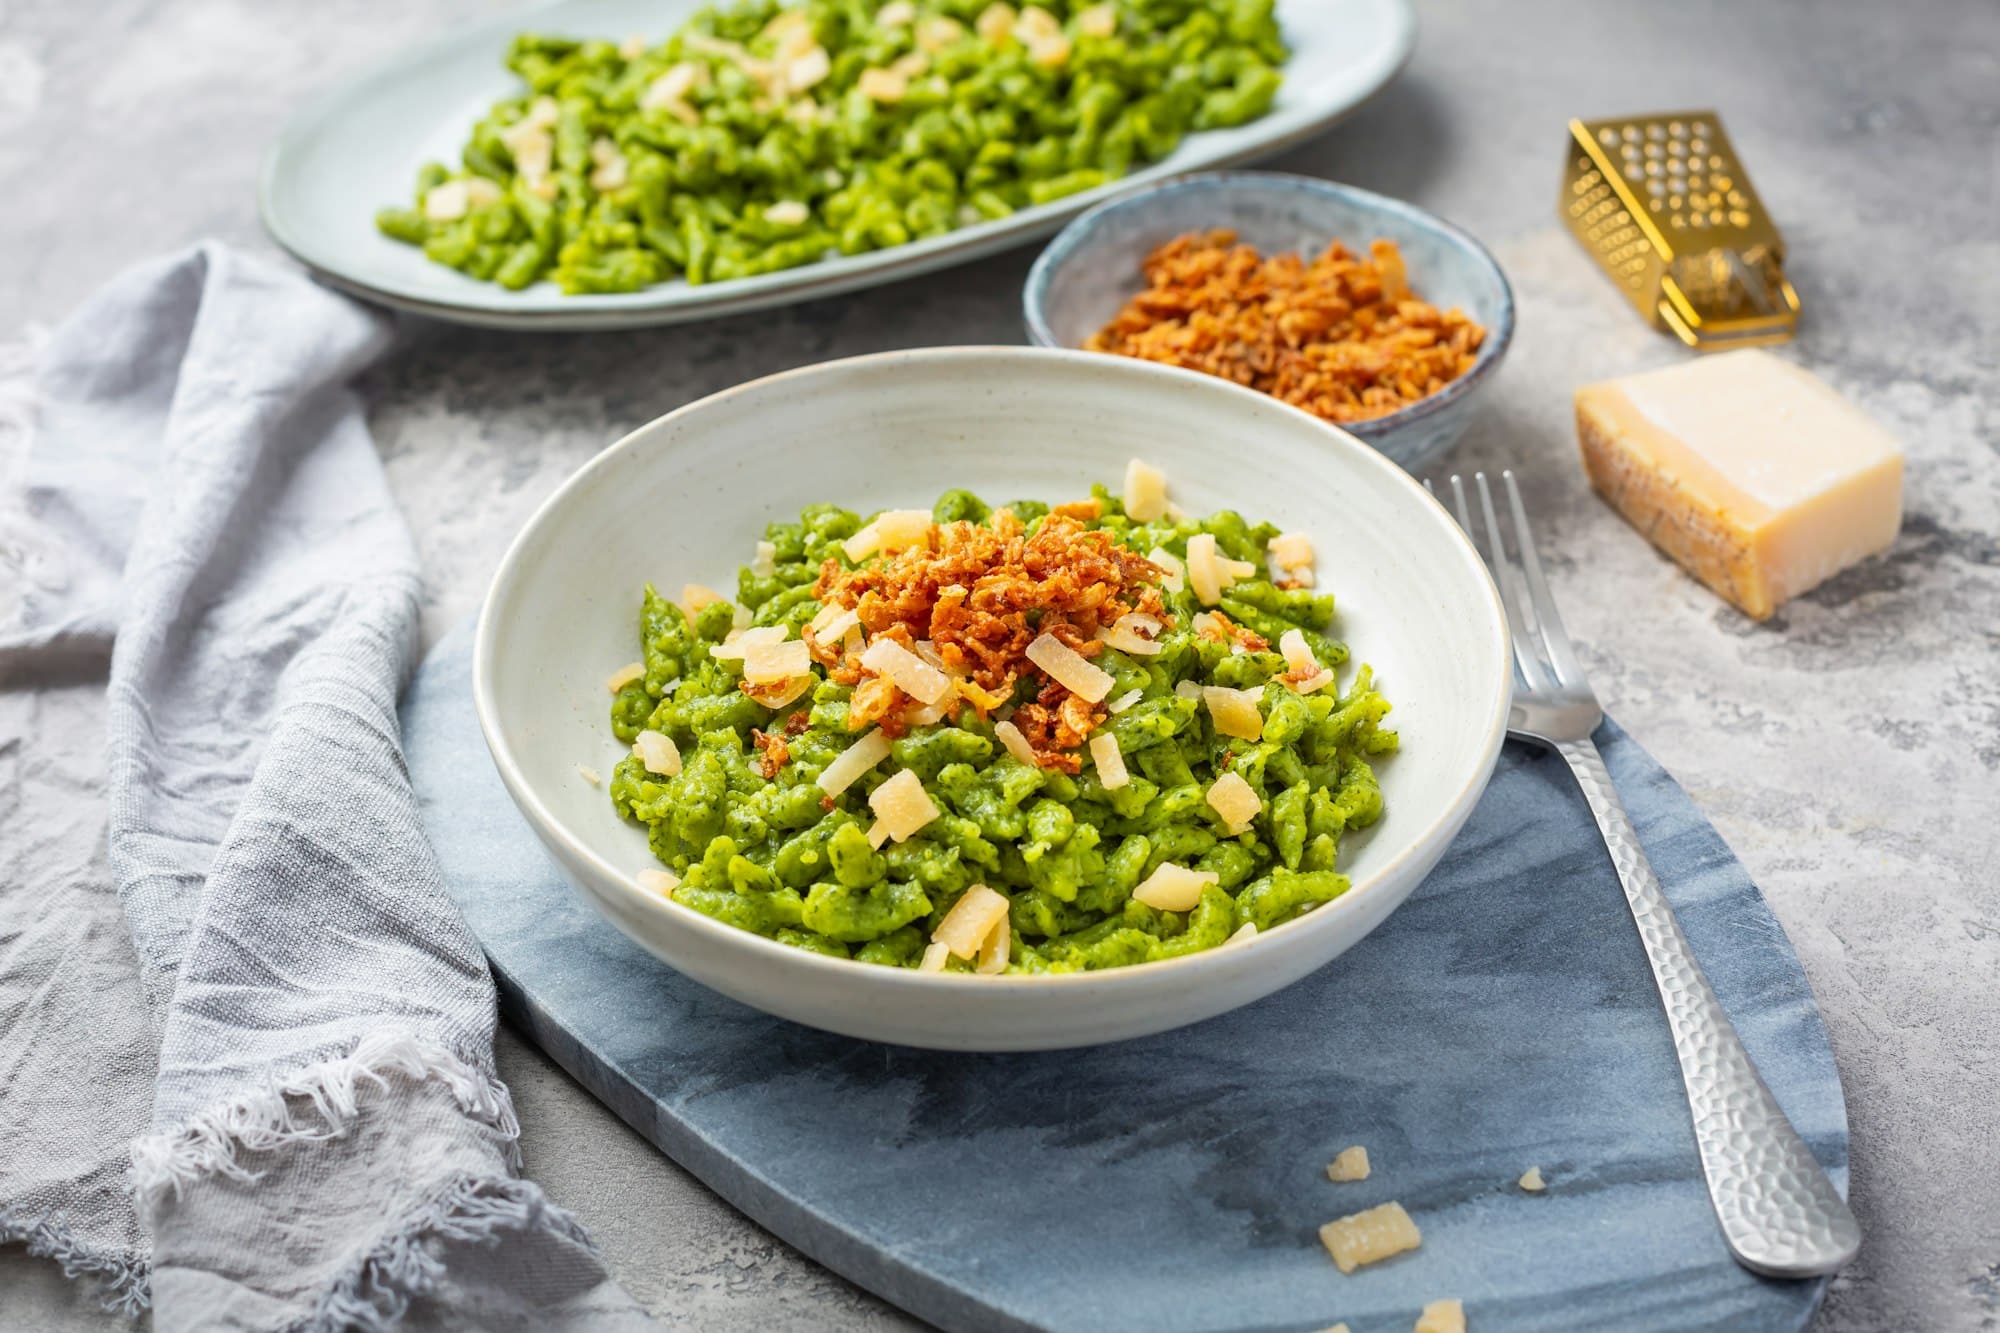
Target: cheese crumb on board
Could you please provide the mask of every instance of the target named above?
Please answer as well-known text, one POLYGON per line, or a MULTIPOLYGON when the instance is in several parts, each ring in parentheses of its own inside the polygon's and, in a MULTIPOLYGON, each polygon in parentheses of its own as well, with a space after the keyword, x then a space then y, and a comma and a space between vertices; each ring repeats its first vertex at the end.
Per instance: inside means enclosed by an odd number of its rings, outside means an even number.
POLYGON ((1366 1180, 1372 1171, 1365 1146, 1355 1145, 1342 1150, 1326 1168, 1328 1179, 1339 1184, 1366 1180))
POLYGON ((1341 1272, 1352 1273, 1357 1268, 1418 1247, 1421 1243, 1421 1235, 1415 1223, 1399 1203, 1393 1201, 1325 1224, 1320 1229, 1320 1237, 1341 1272))
POLYGON ((1779 605, 1892 544, 1901 524, 1903 458, 1893 438, 1817 377, 1761 349, 1744 349, 1584 387, 1575 394, 1575 411, 1584 467, 1594 487, 1636 528, 1712 590, 1755 619, 1768 619, 1779 605))
POLYGON ((1462 1301, 1455 1299, 1430 1302, 1425 1305, 1413 1329, 1413 1333, 1467 1333, 1462 1301))
POLYGON ((1546 1189, 1546 1184, 1539 1166, 1532 1166, 1522 1174, 1517 1183, 1520 1189, 1529 1192, 1541 1192, 1546 1189))
POLYGON ((869 794, 868 803, 892 838, 900 844, 940 816, 940 811, 924 788, 916 772, 909 769, 901 769, 869 794))

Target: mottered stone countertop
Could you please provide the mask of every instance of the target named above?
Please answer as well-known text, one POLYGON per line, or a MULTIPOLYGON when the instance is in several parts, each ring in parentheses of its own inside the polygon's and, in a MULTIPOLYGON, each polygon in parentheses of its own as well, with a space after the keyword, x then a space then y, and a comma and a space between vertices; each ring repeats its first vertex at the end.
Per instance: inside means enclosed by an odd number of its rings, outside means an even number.
MULTIPOLYGON (((1838 1278, 1814 1327, 1821 1333, 2000 1328, 2000 373, 2000 11, 1987 0, 1605 6, 1577 0, 1423 1, 1415 61, 1388 91, 1342 126, 1277 163, 1414 200, 1472 229, 1506 266, 1520 303, 1519 333, 1484 414, 1445 467, 1518 469, 1553 560, 1552 580, 1602 697, 1632 734, 1680 779, 1755 876, 1795 944, 1824 1011, 1847 1089, 1855 1206, 1868 1237, 1860 1258, 1838 1278), (1589 492, 1576 461, 1568 395, 1578 382, 1675 361, 1681 349, 1641 324, 1556 223, 1553 209, 1567 117, 1716 107, 1788 241, 1807 316, 1791 355, 1822 374, 1893 430, 1909 452, 1905 527, 1894 550, 1753 625, 1659 557, 1589 492)), ((209 235, 268 251, 254 215, 257 163, 287 112, 312 93, 408 43, 503 6, 474 0, 356 0, 329 6, 237 0, 0 0, 0 343, 58 319, 118 267, 209 235)), ((366 380, 372 427, 427 564, 427 640, 470 613, 505 543, 537 502, 590 454, 652 416, 744 379, 835 356, 923 344, 1023 341, 1017 299, 1033 248, 850 297, 651 333, 528 336, 411 325, 399 353, 366 380)), ((538 1053, 503 1031, 498 1057, 519 1106, 529 1170, 589 1227, 620 1278, 669 1325, 717 1329, 882 1329, 912 1322, 761 1232, 627 1129, 538 1053)), ((0 1252, 0 1326, 83 1329, 105 1320, 44 1262, 0 1252)), ((101 738, 88 696, 70 690, 12 711, 24 762, 87 770, 101 738)))

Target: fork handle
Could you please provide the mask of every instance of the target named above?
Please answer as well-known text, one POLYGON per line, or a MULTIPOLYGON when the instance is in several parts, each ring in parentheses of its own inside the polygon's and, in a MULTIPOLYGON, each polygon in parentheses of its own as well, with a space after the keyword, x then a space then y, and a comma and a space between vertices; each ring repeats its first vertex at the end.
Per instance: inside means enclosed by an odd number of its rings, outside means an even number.
POLYGON ((1771 1277, 1800 1278, 1832 1273, 1856 1255, 1862 1235, 1853 1214, 1768 1090, 1698 963, 1652 869, 1596 746, 1587 738, 1554 746, 1570 766, 1593 812, 1620 879, 1660 993, 1690 1106, 1698 1149, 1711 1199, 1729 1248, 1744 1267, 1771 1277))

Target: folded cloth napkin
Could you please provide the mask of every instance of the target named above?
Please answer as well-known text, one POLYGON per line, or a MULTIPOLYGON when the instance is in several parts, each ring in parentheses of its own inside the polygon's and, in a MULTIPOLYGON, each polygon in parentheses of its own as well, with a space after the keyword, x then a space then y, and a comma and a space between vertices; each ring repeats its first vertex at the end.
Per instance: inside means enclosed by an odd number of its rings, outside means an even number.
POLYGON ((380 318, 290 272, 211 245, 132 272, 81 308, 40 354, 23 488, 0 528, 0 1162, 0 1240, 23 1241, 135 1311, 151 1300, 156 1328, 641 1327, 645 1316, 611 1280, 576 1223, 518 1175, 512 1104, 491 1063, 495 996, 481 955, 443 890, 401 758, 395 703, 414 651, 419 588, 414 551, 347 383, 388 345, 380 318), (94 762, 76 739, 102 725, 104 745, 94 762))

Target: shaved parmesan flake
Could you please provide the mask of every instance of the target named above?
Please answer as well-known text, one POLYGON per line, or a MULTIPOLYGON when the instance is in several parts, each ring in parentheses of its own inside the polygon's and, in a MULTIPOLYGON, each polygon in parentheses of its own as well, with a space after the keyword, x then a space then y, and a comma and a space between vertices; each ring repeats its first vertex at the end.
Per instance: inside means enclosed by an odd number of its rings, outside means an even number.
POLYGON ((1164 911, 1189 911, 1199 902, 1202 890, 1206 885, 1219 882, 1219 877, 1215 872, 1197 871, 1172 863, 1164 863, 1133 890, 1132 897, 1147 906, 1164 911))
POLYGON ((1186 567, 1188 581, 1198 601, 1205 606, 1213 606, 1219 602, 1223 586, 1214 534, 1202 533, 1188 538, 1186 567))
POLYGON ((982 38, 991 45, 1005 47, 1011 43, 1016 14, 1012 7, 1001 0, 996 0, 981 11, 975 22, 975 29, 982 38))
POLYGON ((1307 534, 1287 532, 1270 540, 1267 550, 1280 569, 1289 571, 1312 567, 1315 558, 1312 540, 1307 534))
POLYGON ((1293 628, 1286 631, 1280 638, 1278 647, 1292 672, 1303 676, 1315 674, 1321 669, 1317 659, 1300 630, 1293 628))
POLYGON ((1143 696, 1143 689, 1133 689, 1113 700, 1107 706, 1108 712, 1113 715, 1121 714, 1140 701, 1143 696))
POLYGON ((1245 828, 1262 809, 1262 801, 1239 773, 1226 772, 1212 784, 1206 796, 1207 803, 1221 815, 1233 833, 1245 828))
POLYGON ((1107 731, 1091 738, 1088 744, 1102 786, 1107 790, 1116 790, 1127 786, 1131 780, 1116 737, 1107 731))
POLYGON ((576 771, 581 778, 594 787, 601 787, 603 779, 601 774, 595 768, 582 764, 576 764, 576 771))
POLYGON ((1007 917, 1010 905, 1006 897, 982 884, 976 884, 969 888, 942 920, 933 935, 934 941, 945 945, 953 955, 968 960, 973 958, 996 924, 1007 917))
POLYGON ((1335 673, 1329 668, 1324 668, 1313 675, 1291 686, 1299 694, 1309 694, 1332 685, 1335 680, 1335 673))
POLYGON ((981 945, 975 971, 983 975, 996 975, 1005 971, 1009 961, 1012 937, 1008 913, 1003 912, 981 945))
POLYGON ((1028 647, 1025 655, 1051 678, 1088 703, 1100 702, 1108 693, 1113 683, 1111 676, 1087 660, 1049 633, 1043 632, 1028 647))
POLYGON ((691 621, 705 606, 726 600, 721 594, 703 585, 691 583, 684 585, 679 605, 684 613, 691 621))
POLYGON ((1164 515, 1167 500, 1166 480, 1163 473, 1137 457, 1129 460, 1124 479, 1123 503, 1127 515, 1137 522, 1150 522, 1164 515))
POLYGON ((1462 1301, 1455 1299, 1427 1302, 1414 1326, 1413 1333, 1467 1333, 1462 1301))
POLYGON ((1247 942, 1255 938, 1258 933, 1258 928, 1254 922, 1246 922, 1234 932, 1225 943, 1247 942))
POLYGON ((1024 735, 1012 721, 1002 721, 995 726, 995 734, 1010 754, 1021 763, 1031 768, 1038 767, 1036 756, 1024 735))
POLYGON ((918 966, 917 970, 921 972, 942 972, 950 953, 949 947, 942 942, 933 942, 926 947, 918 966))
POLYGON ((814 632, 824 642, 831 643, 843 640, 850 630, 858 629, 860 623, 857 611, 849 609, 836 612, 823 626, 815 627, 814 632))
MULTIPOLYGON (((843 549, 850 559, 858 562, 878 552, 889 553, 914 545, 923 539, 931 524, 930 510, 886 510, 843 542, 843 549)), ((887 71, 864 71, 864 81, 869 74, 887 74, 887 71)))
POLYGON ((662 869, 649 869, 638 872, 635 878, 638 885, 642 890, 663 896, 667 896, 682 883, 679 877, 670 871, 662 869))
POLYGON ((1258 696, 1248 691, 1218 686, 1202 686, 1201 693, 1217 734, 1249 740, 1257 740, 1262 736, 1263 718, 1257 707, 1258 696))
POLYGON ((945 703, 916 707, 906 707, 901 715, 905 725, 912 728, 932 725, 943 719, 948 709, 945 703))
POLYGON ((776 571, 776 545, 768 540, 761 540, 756 543, 755 554, 749 566, 753 575, 762 578, 770 578, 776 571))
POLYGON ((879 786, 868 796, 868 803, 896 842, 901 843, 938 817, 941 813, 913 770, 902 769, 879 786))
POLYGON ((732 628, 736 630, 745 630, 752 627, 755 615, 746 607, 739 605, 733 608, 732 619, 732 628))
POLYGON ((946 671, 946 664, 934 645, 930 640, 919 639, 913 641, 913 650, 918 657, 927 664, 941 671, 946 671))
POLYGON ((1541 1192, 1546 1189, 1546 1184, 1539 1166, 1532 1166, 1520 1177, 1517 1183, 1520 1189, 1529 1192, 1541 1192))
POLYGON ((662 776, 676 776, 682 771, 682 758, 672 738, 656 730, 647 729, 639 732, 633 746, 633 753, 640 757, 647 771, 662 776))
POLYGON ((620 693, 627 685, 643 678, 645 673, 643 663, 635 662, 618 669, 607 680, 606 684, 612 694, 620 693))
POLYGON ((758 644, 745 653, 743 679, 753 685, 772 684, 796 678, 809 672, 812 661, 808 645, 801 640, 791 640, 774 644, 758 644))
POLYGON ((1351 1273, 1357 1268, 1418 1247, 1421 1243, 1420 1231, 1400 1204, 1393 1201, 1322 1225, 1319 1236, 1342 1273, 1351 1273))
POLYGON ((816 679, 808 672, 777 684, 756 687, 746 692, 757 702, 770 709, 782 709, 798 699, 814 687, 816 679))
POLYGON ((1174 688, 1175 696, 1187 699, 1201 699, 1203 687, 1198 681, 1189 679, 1177 682, 1174 688))
POLYGON ((863 70, 855 86, 862 96, 879 103, 893 103, 901 101, 908 92, 908 78, 899 71, 885 68, 872 68, 863 70))
POLYGON ((923 661, 895 640, 887 638, 877 638, 861 656, 861 665, 892 682, 905 693, 924 704, 937 704, 948 698, 952 692, 952 682, 943 672, 923 661))
POLYGON ((920 50, 926 52, 935 52, 959 40, 966 33, 963 25, 948 16, 931 16, 923 19, 917 26, 917 44, 920 50))
POLYGON ((766 626, 734 631, 721 643, 709 649, 711 656, 718 660, 745 660, 752 651, 773 647, 784 642, 787 632, 784 626, 766 626))
POLYGON ((867 839, 871 847, 879 850, 888 840, 890 835, 885 821, 879 818, 869 827, 866 833, 867 839))
POLYGON ((877 11, 874 20, 877 26, 887 28, 905 26, 913 22, 917 16, 915 5, 909 0, 892 0, 877 11))
POLYGON ((989 711, 1003 706, 1010 697, 1007 693, 989 691, 971 679, 959 679, 954 681, 955 686, 960 695, 971 702, 979 709, 989 711))
POLYGON ((1371 1170, 1368 1154, 1365 1146, 1355 1145, 1342 1150, 1326 1168, 1328 1180, 1338 1183, 1347 1183, 1365 1180, 1369 1177, 1371 1170))
POLYGON ((798 226, 808 221, 811 215, 807 204, 797 200, 783 200, 767 206, 764 212, 765 220, 778 226, 798 226))
POLYGON ((857 779, 889 756, 892 742, 879 729, 872 729, 828 764, 817 780, 817 784, 827 796, 838 796, 857 779))
POLYGON ((1165 627, 1157 617, 1134 612, 1122 616, 1101 636, 1110 647, 1135 656, 1159 655, 1163 647, 1154 637, 1165 627))
POLYGON ((1162 581, 1162 586, 1167 592, 1177 594, 1185 589, 1187 574, 1186 567, 1180 559, 1161 547, 1156 547, 1145 557, 1149 562, 1165 571, 1166 576, 1162 581))
POLYGON ((1076 21, 1080 32, 1087 36, 1108 37, 1115 33, 1118 23, 1115 7, 1112 3, 1102 3, 1082 10, 1076 14, 1076 21))

